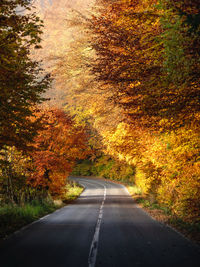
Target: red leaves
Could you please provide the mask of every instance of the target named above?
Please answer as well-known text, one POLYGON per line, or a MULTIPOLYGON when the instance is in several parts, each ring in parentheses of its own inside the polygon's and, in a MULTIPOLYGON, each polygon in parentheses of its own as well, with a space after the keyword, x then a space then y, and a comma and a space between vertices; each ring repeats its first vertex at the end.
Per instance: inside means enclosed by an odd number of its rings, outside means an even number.
POLYGON ((29 182, 35 187, 42 187, 48 189, 53 195, 62 193, 63 187, 65 184, 66 179, 68 175, 71 170, 74 163, 77 158, 84 158, 87 154, 87 138, 83 127, 76 127, 73 122, 71 118, 61 110, 54 108, 46 108, 41 110, 36 114, 36 118, 41 117, 42 119, 42 123, 44 126, 42 130, 40 130, 35 140, 35 149, 32 153, 34 171, 30 177, 29 182))

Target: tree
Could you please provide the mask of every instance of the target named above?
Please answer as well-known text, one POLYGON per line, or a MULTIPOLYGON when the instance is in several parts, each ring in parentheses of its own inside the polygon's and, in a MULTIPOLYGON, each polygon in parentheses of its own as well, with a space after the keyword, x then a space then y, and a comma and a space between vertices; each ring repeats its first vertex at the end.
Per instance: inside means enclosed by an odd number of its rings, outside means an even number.
POLYGON ((126 114, 134 120, 147 116, 149 122, 152 121, 155 114, 154 108, 156 104, 156 100, 152 103, 151 95, 155 95, 158 90, 160 82, 159 76, 162 70, 162 63, 158 60, 160 56, 160 52, 162 45, 156 42, 156 38, 161 31, 159 22, 160 16, 160 12, 156 9, 155 5, 158 1, 115 1, 102 8, 98 14, 94 16, 89 26, 93 37, 90 44, 96 53, 96 60, 91 63, 91 70, 95 75, 97 80, 102 82, 108 85, 112 88, 113 98, 116 104, 123 106, 126 114), (146 110, 148 104, 148 113, 146 110))
POLYGON ((97 80, 113 86, 113 94, 116 104, 123 106, 128 119, 134 123, 137 121, 142 124, 152 128, 153 126, 157 128, 160 120, 165 119, 165 127, 171 129, 190 122, 199 112, 199 20, 198 1, 172 1, 168 0, 158 1, 154 0, 142 1, 125 0, 121 1, 114 1, 100 9, 99 14, 95 15, 89 26, 93 37, 91 41, 91 45, 96 53, 96 60, 91 63, 91 69, 97 80))
POLYGON ((32 106, 41 102, 45 99, 41 95, 48 88, 50 81, 48 75, 42 72, 41 63, 31 59, 31 50, 40 48, 42 22, 40 20, 31 10, 30 1, 26 0, 2 0, 0 4, 0 89, 0 149, 5 148, 8 146, 14 146, 19 149, 23 150, 27 150, 27 143, 30 143, 37 131, 38 126, 38 122, 34 120, 34 124, 31 118, 33 114, 32 106))
POLYGON ((76 126, 71 117, 60 110, 56 108, 44 108, 35 114, 39 118, 42 116, 43 129, 40 130, 34 141, 35 150, 31 154, 33 161, 33 167, 32 172, 29 178, 29 182, 33 187, 46 189, 48 191, 53 195, 61 194, 68 175, 71 171, 74 164, 77 159, 84 159, 90 152, 87 145, 87 136, 84 128, 80 126, 76 126))
MULTIPOLYGON (((57 82, 61 82, 63 91, 68 86, 66 101, 68 103, 67 107, 80 122, 87 121, 87 115, 94 129, 93 133, 100 142, 100 148, 94 140, 95 147, 106 153, 106 157, 97 156, 99 151, 92 158, 99 169, 106 167, 109 174, 104 171, 100 174, 111 177, 112 164, 111 159, 116 159, 135 167, 136 171, 134 181, 141 191, 168 208, 175 214, 187 221, 198 221, 199 215, 199 194, 200 190, 199 175, 200 171, 199 160, 199 38, 199 14, 198 1, 143 0, 98 0, 103 6, 94 13, 92 19, 86 17, 83 25, 86 35, 80 42, 74 42, 70 54, 63 57, 55 71, 57 82)), ((89 173, 88 160, 77 166, 77 173, 83 168, 84 174, 89 173)), ((81 21, 76 18, 75 25, 81 21)))

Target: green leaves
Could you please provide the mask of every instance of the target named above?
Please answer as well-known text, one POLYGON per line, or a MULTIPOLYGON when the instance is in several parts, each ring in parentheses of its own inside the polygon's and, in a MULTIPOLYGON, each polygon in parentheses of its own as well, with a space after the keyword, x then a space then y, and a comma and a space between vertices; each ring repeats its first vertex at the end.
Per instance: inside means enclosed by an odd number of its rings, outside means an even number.
POLYGON ((28 149, 27 145, 33 138, 37 131, 38 126, 32 122, 31 117, 33 113, 32 108, 35 104, 40 103, 45 99, 40 95, 44 93, 50 84, 50 78, 44 73, 40 66, 40 62, 33 61, 30 56, 31 49, 40 48, 41 34, 42 23, 35 13, 27 12, 25 11, 30 11, 30 1, 20 0, 12 0, 14 1, 2 0, 0 6, 0 88, 0 149, 5 146, 14 146, 20 149, 24 150, 28 149), (18 12, 23 8, 24 12, 18 12))

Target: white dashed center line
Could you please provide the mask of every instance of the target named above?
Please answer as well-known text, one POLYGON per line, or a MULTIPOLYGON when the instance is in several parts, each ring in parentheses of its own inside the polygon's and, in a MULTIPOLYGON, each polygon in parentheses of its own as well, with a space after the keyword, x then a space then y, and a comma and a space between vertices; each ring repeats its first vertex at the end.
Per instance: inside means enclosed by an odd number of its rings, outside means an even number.
POLYGON ((96 226, 95 231, 91 245, 90 250, 88 261, 89 267, 95 267, 96 260, 98 247, 99 235, 101 223, 103 215, 103 210, 104 204, 106 197, 106 188, 104 185, 104 195, 103 200, 100 207, 99 214, 96 226))

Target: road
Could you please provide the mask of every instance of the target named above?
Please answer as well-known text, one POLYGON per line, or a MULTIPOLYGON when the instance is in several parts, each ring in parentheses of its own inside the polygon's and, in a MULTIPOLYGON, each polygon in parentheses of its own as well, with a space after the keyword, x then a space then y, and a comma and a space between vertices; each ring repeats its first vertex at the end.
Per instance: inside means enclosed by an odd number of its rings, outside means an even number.
POLYGON ((71 204, 43 218, 12 236, 1 244, 0 251, 0 267, 7 267, 82 267, 135 267, 133 266, 148 267, 152 266, 161 267, 194 267, 199 266, 200 258, 200 249, 178 233, 170 228, 161 224, 153 219, 141 209, 137 206, 124 187, 121 185, 99 179, 89 178, 72 178, 84 185, 85 189, 79 198, 71 204))

